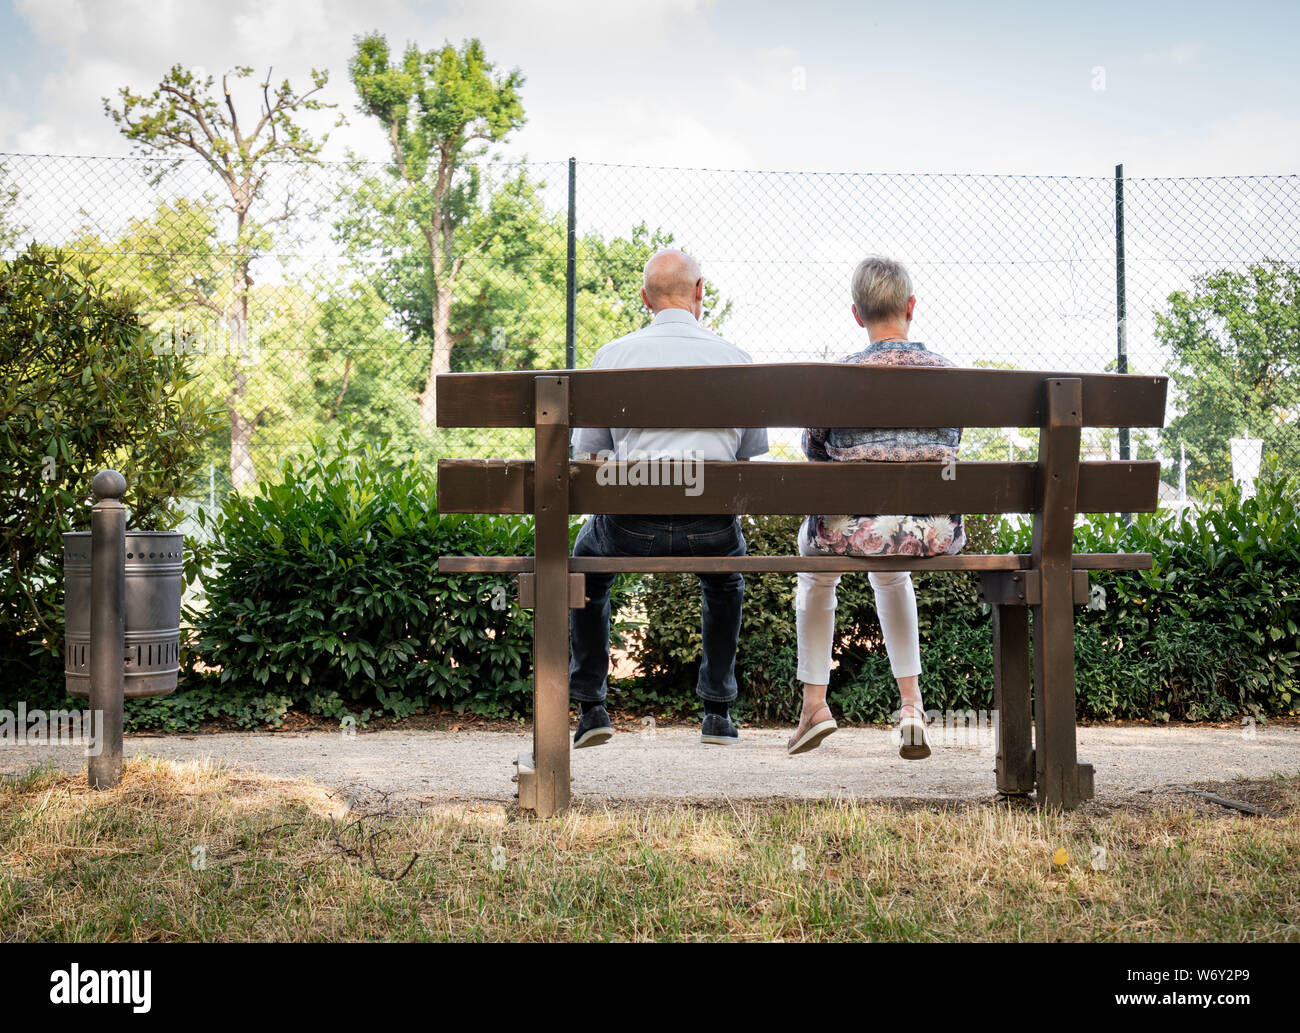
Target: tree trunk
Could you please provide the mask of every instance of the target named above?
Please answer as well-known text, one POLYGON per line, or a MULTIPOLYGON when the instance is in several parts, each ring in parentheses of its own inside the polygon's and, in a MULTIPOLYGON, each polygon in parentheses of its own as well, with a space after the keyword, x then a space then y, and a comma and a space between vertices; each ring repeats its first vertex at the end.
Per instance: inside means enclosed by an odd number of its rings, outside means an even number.
POLYGON ((451 366, 452 339, 450 330, 452 303, 452 290, 450 285, 444 284, 437 289, 433 309, 433 343, 429 372, 424 389, 419 396, 421 430, 429 435, 436 430, 436 400, 435 379, 437 375, 450 372, 451 366))
MULTIPOLYGON (((231 337, 232 389, 226 401, 230 424, 230 471, 233 489, 237 492, 256 484, 257 478, 251 455, 251 442, 254 425, 244 413, 241 404, 248 387, 248 374, 244 366, 248 357, 249 291, 251 280, 248 258, 242 258, 236 266, 234 309, 230 319, 231 337)), ((241 217, 239 230, 241 237, 243 229, 241 217)))
POLYGON ((237 492, 255 485, 257 481, 256 473, 251 460, 251 442, 253 425, 234 404, 246 385, 246 375, 240 371, 235 377, 237 388, 226 401, 230 423, 230 441, 231 453, 230 470, 233 489, 237 492))

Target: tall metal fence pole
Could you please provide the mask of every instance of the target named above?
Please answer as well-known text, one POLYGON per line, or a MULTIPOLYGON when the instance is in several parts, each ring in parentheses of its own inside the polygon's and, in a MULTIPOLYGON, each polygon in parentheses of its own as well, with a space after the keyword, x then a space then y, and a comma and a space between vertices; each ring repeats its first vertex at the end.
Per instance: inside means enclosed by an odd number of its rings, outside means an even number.
MULTIPOLYGON (((1125 375, 1128 371, 1126 324, 1127 305, 1126 296, 1124 200, 1124 182, 1123 163, 1115 165, 1116 278, 1117 334, 1117 372, 1125 375)), ((1119 457, 1122 462, 1131 459, 1130 436, 1129 427, 1120 427, 1118 431, 1119 457)), ((1125 524, 1132 524, 1132 513, 1122 513, 1121 518, 1125 524)))
POLYGON ((88 761, 88 780, 92 789, 108 789, 120 784, 123 765, 125 595, 125 508, 119 500, 126 490, 126 479, 115 470, 103 470, 92 480, 92 491, 98 499, 91 513, 91 584, 89 682, 89 704, 93 720, 98 727, 98 751, 88 761))
MULTIPOLYGON (((1125 375, 1128 371, 1126 328, 1126 282, 1125 259, 1124 190, 1123 163, 1115 165, 1116 274, 1117 324, 1117 372, 1125 375)), ((1130 460, 1130 437, 1128 428, 1119 428, 1119 459, 1130 460)))
POLYGON ((568 199, 566 289, 565 366, 570 369, 576 367, 576 213, 575 209, 576 191, 576 158, 570 157, 568 164, 568 199))

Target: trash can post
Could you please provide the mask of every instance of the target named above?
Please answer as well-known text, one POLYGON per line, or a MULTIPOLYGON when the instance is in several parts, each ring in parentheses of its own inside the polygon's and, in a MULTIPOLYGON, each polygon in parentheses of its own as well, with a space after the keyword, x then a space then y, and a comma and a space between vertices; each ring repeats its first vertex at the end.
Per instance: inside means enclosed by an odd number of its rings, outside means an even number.
POLYGON ((125 597, 125 531, 126 511, 120 500, 126 489, 126 479, 116 470, 102 470, 92 480, 92 490, 97 499, 91 513, 91 567, 89 701, 93 721, 98 731, 98 752, 89 758, 88 778, 91 789, 108 789, 120 784, 123 766, 125 597))

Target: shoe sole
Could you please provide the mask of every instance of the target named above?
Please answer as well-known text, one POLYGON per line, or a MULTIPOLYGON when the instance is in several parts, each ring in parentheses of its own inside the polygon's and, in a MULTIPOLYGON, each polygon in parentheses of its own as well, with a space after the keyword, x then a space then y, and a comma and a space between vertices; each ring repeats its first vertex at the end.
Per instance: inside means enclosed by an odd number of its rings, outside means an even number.
POLYGON ((608 741, 613 735, 612 729, 607 727, 590 729, 574 742, 574 749, 596 746, 608 741))
POLYGON ((708 736, 701 734, 701 741, 703 744, 724 745, 730 745, 738 742, 738 736, 726 737, 728 736, 708 736))
POLYGON ((787 748, 788 755, 794 755, 810 751, 820 745, 823 740, 837 730, 837 724, 831 720, 818 723, 808 730, 794 745, 787 748))
POLYGON ((909 719, 904 721, 900 728, 902 740, 899 750, 900 758, 907 760, 923 760, 931 756, 931 749, 926 738, 924 727, 920 722, 914 719, 909 719))

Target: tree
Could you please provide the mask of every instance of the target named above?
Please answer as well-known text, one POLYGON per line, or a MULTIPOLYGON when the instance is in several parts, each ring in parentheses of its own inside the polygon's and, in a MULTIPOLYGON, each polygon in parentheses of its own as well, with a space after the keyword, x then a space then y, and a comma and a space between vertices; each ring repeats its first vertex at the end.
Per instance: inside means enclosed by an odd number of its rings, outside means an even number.
POLYGON ((47 688, 57 677, 62 635, 60 533, 85 528, 88 521, 87 490, 92 475, 105 466, 126 474, 131 527, 171 527, 179 516, 174 501, 187 492, 199 466, 202 442, 218 415, 194 389, 190 359, 171 347, 161 347, 139 317, 136 299, 107 285, 88 262, 34 245, 11 261, 0 261, 0 629, 0 665, 5 670, 2 689, 19 689, 41 681, 47 688))
POLYGON ((479 196, 480 176, 473 164, 491 144, 501 142, 525 121, 518 91, 525 80, 517 69, 498 76, 477 39, 424 52, 412 43, 398 65, 393 61, 386 38, 379 32, 357 38, 349 72, 360 99, 359 110, 379 123, 387 137, 393 163, 387 169, 387 182, 371 176, 355 196, 362 208, 370 207, 395 230, 417 233, 427 255, 426 280, 430 303, 430 356, 427 375, 419 395, 421 426, 430 431, 436 424, 435 376, 452 369, 452 312, 457 283, 467 258, 485 249, 492 235, 467 232, 482 213, 479 196))
MULTIPOLYGON (((141 153, 167 156, 152 179, 155 184, 176 167, 187 150, 202 159, 219 179, 229 198, 220 205, 233 216, 234 236, 229 262, 228 293, 223 297, 193 284, 183 293, 185 305, 208 309, 229 327, 233 345, 222 366, 227 384, 225 402, 230 428, 230 471, 233 485, 238 489, 256 481, 251 455, 251 437, 268 410, 253 412, 247 401, 253 364, 249 333, 249 310, 253 260, 269 246, 270 227, 294 217, 300 202, 289 188, 274 214, 261 217, 259 203, 265 200, 267 180, 272 168, 287 161, 315 164, 329 133, 313 139, 298 121, 303 113, 332 107, 316 97, 328 80, 328 73, 312 70, 312 89, 299 94, 286 79, 272 91, 270 70, 260 84, 262 108, 251 125, 240 120, 230 88, 229 75, 222 75, 220 99, 213 94, 214 77, 201 78, 178 65, 173 66, 149 97, 124 89, 119 90, 120 108, 105 97, 104 111, 141 153)), ((254 69, 243 65, 232 71, 235 80, 250 79, 254 69)))
POLYGON ((1265 451, 1292 457, 1300 448, 1300 301, 1300 267, 1280 261, 1265 261, 1240 272, 1222 270, 1195 278, 1193 291, 1171 293, 1165 311, 1156 314, 1156 337, 1173 352, 1170 374, 1175 390, 1175 406, 1179 413, 1164 430, 1165 445, 1176 456, 1179 442, 1187 444, 1189 480, 1204 488, 1224 483, 1232 476, 1229 439, 1243 432, 1263 439, 1265 451))
MULTIPOLYGON (((262 416, 251 452, 254 468, 275 471, 287 455, 346 416, 363 432, 395 437, 395 450, 406 456, 414 451, 417 416, 411 385, 420 379, 424 366, 372 285, 347 273, 316 281, 309 278, 253 285, 247 297, 249 323, 259 330, 244 364, 252 373, 243 402, 262 416)), ((213 313, 207 302, 226 303, 230 288, 225 246, 219 238, 216 209, 209 199, 180 198, 158 202, 152 215, 130 220, 121 236, 107 240, 87 231, 70 243, 67 250, 98 265, 100 280, 140 297, 140 317, 151 329, 164 331, 180 353, 195 355, 199 388, 212 399, 226 397, 224 365, 234 351, 227 324, 213 313)), ((224 465, 229 448, 229 427, 209 445, 208 458, 224 465)))

